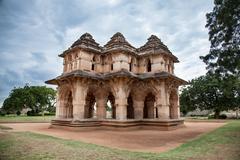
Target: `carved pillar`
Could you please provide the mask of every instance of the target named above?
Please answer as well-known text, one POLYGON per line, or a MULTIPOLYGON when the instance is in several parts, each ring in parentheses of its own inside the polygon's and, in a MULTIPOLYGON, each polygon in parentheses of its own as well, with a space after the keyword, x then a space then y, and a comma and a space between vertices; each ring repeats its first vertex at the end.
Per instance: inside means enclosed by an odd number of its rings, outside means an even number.
POLYGON ((178 87, 177 90, 177 103, 176 101, 177 105, 176 108, 177 106, 177 113, 176 118, 180 118, 180 109, 179 98, 178 87))
POLYGON ((79 79, 75 81, 73 85, 74 85, 73 96, 73 119, 75 120, 79 120, 84 119, 84 111, 85 101, 87 90, 87 86, 84 80, 79 80, 79 79))
POLYGON ((98 97, 96 98, 97 110, 97 118, 102 119, 106 118, 106 112, 107 98, 105 97, 98 97))
POLYGON ((56 115, 57 117, 55 118, 64 118, 64 110, 63 112, 64 106, 64 100, 60 100, 56 103, 58 103, 57 106, 56 111, 56 115), (59 104, 59 105, 58 106, 58 104, 59 104))
POLYGON ((108 97, 108 93, 107 89, 103 86, 100 87, 102 88, 97 89, 95 92, 96 99, 97 113, 97 117, 98 119, 102 119, 106 118, 106 108, 108 97))
POLYGON ((60 118, 60 109, 61 105, 60 94, 60 90, 58 86, 57 89, 57 95, 55 96, 57 96, 56 100, 57 98, 56 105, 56 113, 55 118, 60 118))
POLYGON ((169 105, 167 101, 168 97, 169 97, 166 89, 165 83, 163 80, 160 85, 161 85, 161 90, 160 95, 157 95, 156 100, 157 98, 156 102, 156 106, 158 109, 158 118, 163 119, 169 119, 169 105))
POLYGON ((123 78, 119 79, 120 78, 116 79, 111 79, 110 84, 112 88, 113 93, 115 98, 116 114, 116 119, 123 120, 127 119, 127 99, 129 92, 129 88, 131 81, 128 80, 130 79, 123 78))
POLYGON ((126 120, 127 118, 127 98, 125 97, 121 97, 117 99, 116 100, 116 119, 121 120, 126 120))
POLYGON ((137 119, 143 119, 143 112, 144 104, 144 100, 141 100, 133 99, 134 114, 134 118, 137 119))

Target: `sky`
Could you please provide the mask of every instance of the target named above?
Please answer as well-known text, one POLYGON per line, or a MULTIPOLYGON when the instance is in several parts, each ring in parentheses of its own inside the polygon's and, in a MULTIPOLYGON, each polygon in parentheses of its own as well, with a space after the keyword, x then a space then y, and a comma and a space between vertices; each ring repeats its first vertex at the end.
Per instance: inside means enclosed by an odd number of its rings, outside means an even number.
POLYGON ((212 10, 213 6, 213 0, 112 0, 21 0, 0 0, 0 105, 4 101, 13 87, 21 87, 26 84, 33 85, 45 85, 44 81, 54 78, 62 73, 63 67, 63 60, 58 56, 83 34, 89 32, 100 45, 106 44, 114 33, 121 32, 130 43, 137 48, 145 44, 148 38, 153 34, 158 36, 164 44, 166 44, 172 53, 179 58, 180 63, 175 64, 175 75, 186 80, 190 80, 206 73, 205 65, 199 58, 200 55, 205 55, 209 52, 210 43, 208 40, 208 31, 205 27, 206 21, 206 14, 212 10))

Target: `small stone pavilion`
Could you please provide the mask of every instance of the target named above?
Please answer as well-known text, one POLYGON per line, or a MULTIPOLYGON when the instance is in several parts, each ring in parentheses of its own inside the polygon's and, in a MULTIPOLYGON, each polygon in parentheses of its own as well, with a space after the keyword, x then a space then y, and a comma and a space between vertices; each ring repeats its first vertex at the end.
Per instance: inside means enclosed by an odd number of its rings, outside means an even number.
POLYGON ((118 32, 112 36, 112 38, 103 47, 98 44, 88 32, 84 34, 68 49, 58 56, 63 58, 63 74, 51 80, 46 81, 47 84, 52 84, 57 85, 57 94, 56 117, 52 122, 52 127, 70 127, 74 128, 87 127, 109 127, 120 128, 133 127, 142 128, 147 127, 168 130, 183 125, 183 121, 180 117, 178 87, 187 83, 187 82, 175 76, 174 71, 174 64, 179 62, 178 58, 172 54, 166 45, 164 45, 158 37, 154 35, 150 36, 145 44, 139 48, 133 47, 125 38, 122 34, 118 32))

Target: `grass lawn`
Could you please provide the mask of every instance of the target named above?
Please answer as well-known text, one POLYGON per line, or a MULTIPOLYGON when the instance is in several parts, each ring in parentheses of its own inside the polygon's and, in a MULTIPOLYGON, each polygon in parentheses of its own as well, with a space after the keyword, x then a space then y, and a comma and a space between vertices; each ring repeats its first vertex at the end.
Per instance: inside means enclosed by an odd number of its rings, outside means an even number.
POLYGON ((49 122, 55 117, 53 116, 20 116, 12 115, 8 115, 6 116, 0 116, 0 123, 9 122, 49 122))
POLYGON ((207 134, 205 134, 174 149, 164 153, 149 153, 133 152, 109 148, 77 141, 70 140, 66 140, 49 136, 27 132, 10 132, 0 127, 0 159, 18 159, 16 160, 22 159, 26 160, 39 159, 84 159, 113 160, 141 160, 145 159, 158 160, 183 160, 187 159, 191 160, 193 159, 216 160, 220 159, 225 160, 240 160, 240 121, 232 121, 224 126, 213 131, 207 134))

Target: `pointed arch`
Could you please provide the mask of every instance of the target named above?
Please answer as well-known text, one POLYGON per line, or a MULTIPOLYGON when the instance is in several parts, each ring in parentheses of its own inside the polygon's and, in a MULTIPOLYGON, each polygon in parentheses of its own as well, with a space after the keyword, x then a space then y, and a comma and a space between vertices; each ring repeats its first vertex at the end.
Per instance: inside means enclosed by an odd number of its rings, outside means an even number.
POLYGON ((152 71, 151 60, 148 58, 146 62, 146 70, 147 72, 151 72, 152 71))
POLYGON ((154 111, 155 95, 151 92, 149 92, 145 98, 144 102, 144 106, 143 113, 144 118, 154 118, 154 111))
POLYGON ((92 59, 92 63, 91 70, 94 71, 95 71, 96 67, 95 66, 96 60, 96 56, 94 55, 92 59))
POLYGON ((129 64, 129 71, 132 72, 133 68, 133 62, 134 64, 133 59, 132 57, 131 60, 129 64))

